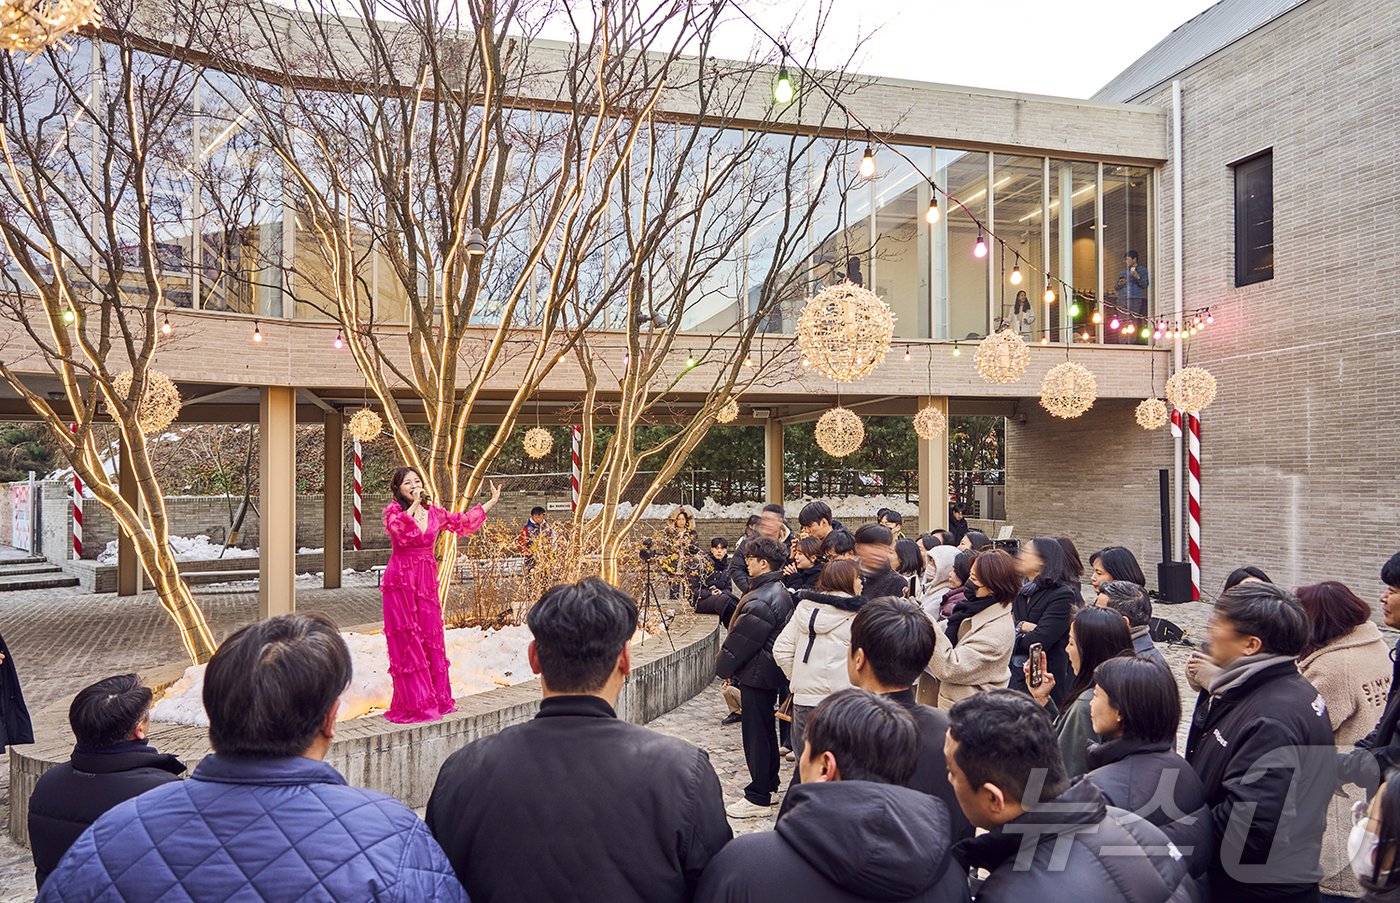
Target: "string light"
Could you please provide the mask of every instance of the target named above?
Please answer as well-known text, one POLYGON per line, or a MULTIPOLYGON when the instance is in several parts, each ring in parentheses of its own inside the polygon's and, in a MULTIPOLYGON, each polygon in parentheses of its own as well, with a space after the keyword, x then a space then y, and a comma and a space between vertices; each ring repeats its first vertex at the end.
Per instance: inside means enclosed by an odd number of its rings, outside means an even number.
POLYGON ((1216 321, 1209 309, 1207 307, 1206 316, 1206 324, 1212 324, 1216 321))
POLYGON ((774 87, 774 99, 777 104, 789 104, 795 97, 795 89, 788 69, 785 64, 780 67, 774 87))
POLYGON ((687 370, 693 368, 698 364, 692 353, 688 351, 685 366, 687 370))
POLYGON ((263 340, 263 335, 260 330, 260 326, 259 322, 255 320, 255 328, 252 337, 252 341, 256 343, 261 343, 263 340))
POLYGON ((76 320, 76 311, 70 306, 65 306, 61 314, 61 318, 64 325, 72 325, 76 320))
POLYGON ((973 252, 975 257, 979 259, 986 258, 988 251, 987 246, 983 235, 979 226, 979 231, 973 252))
POLYGON ((1108 324, 1108 328, 1111 330, 1119 330, 1121 325, 1120 321, 1116 315, 1111 318, 1108 324))
POLYGON ((337 334, 333 342, 333 346, 337 351, 343 348, 344 344, 342 331, 338 330, 337 334))
POLYGON ((1047 333, 1047 335, 1043 335, 1040 341, 1041 346, 1048 345, 1049 341, 1049 337, 1047 333))
POLYGON ((858 174, 863 178, 868 180, 873 179, 876 174, 877 170, 872 140, 872 134, 868 129, 866 135, 867 139, 867 143, 863 157, 859 165, 858 174))
POLYGON ((1103 322, 1102 312, 1096 308, 1091 318, 1091 319, 1094 324, 1099 324, 1103 322))
POLYGON ((1070 304, 1070 313, 1071 317, 1078 317, 1081 312, 1081 307, 1077 301, 1070 304))
POLYGON ((746 355, 743 366, 747 368, 753 368, 753 360, 751 355, 746 355))
POLYGON ((911 354, 909 346, 907 346, 903 356, 903 360, 907 363, 911 361, 911 354))
POLYGON ((1150 337, 1151 333, 1151 329, 1148 325, 1144 324, 1141 328, 1139 335, 1142 339, 1146 339, 1150 337))
POLYGON ((934 225, 939 222, 941 215, 936 195, 936 189, 932 188, 931 182, 931 197, 930 204, 925 217, 927 225, 934 225))
POLYGON ((1045 303, 1049 304, 1055 302, 1056 296, 1051 282, 1048 278, 1043 298, 1045 303))
POLYGON ((1023 278, 1019 266, 1019 260, 1017 260, 1010 275, 1009 280, 1012 285, 1020 285, 1023 278))
POLYGON ((959 344, 955 341, 953 347, 952 354, 955 358, 961 355, 961 350, 959 344))
POLYGON ((166 335, 170 335, 172 331, 172 327, 167 314, 164 318, 161 328, 162 333, 166 335))

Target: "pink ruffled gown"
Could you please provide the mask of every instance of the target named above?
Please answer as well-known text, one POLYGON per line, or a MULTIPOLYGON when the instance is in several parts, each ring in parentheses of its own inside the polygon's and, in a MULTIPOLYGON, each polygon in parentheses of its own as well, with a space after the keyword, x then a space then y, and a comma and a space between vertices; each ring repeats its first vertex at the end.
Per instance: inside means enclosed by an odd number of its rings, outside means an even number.
POLYGON ((449 512, 440 507, 430 505, 427 529, 420 531, 414 519, 393 502, 384 511, 384 524, 393 548, 382 579, 384 625, 393 690, 391 708, 384 714, 387 720, 402 723, 430 721, 456 710, 449 679, 434 546, 439 530, 447 529, 461 536, 476 532, 488 516, 479 504, 463 513, 449 512))

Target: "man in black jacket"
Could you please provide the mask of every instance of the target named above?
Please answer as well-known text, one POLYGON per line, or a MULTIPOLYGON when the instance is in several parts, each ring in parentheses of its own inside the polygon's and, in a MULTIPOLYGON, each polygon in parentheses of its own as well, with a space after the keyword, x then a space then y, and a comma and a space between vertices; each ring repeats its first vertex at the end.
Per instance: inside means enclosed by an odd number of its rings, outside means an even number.
POLYGON ((1212 897, 1217 900, 1310 901, 1318 899, 1321 843, 1336 776, 1332 727, 1322 695, 1297 671, 1296 658, 1309 642, 1310 626, 1306 613, 1289 592, 1271 583, 1252 582, 1229 589, 1218 598, 1208 628, 1208 652, 1219 669, 1195 708, 1185 756, 1200 777, 1211 810, 1219 849, 1209 872, 1212 897))
POLYGON ((907 595, 908 579, 897 572, 892 568, 893 539, 891 530, 878 524, 868 523, 858 528, 854 535, 855 549, 861 572, 862 595, 870 600, 886 597, 903 597, 907 595))
POLYGON ((949 718, 942 710, 916 702, 913 685, 932 657, 935 643, 934 627, 919 605, 907 599, 886 599, 863 606, 851 623, 847 668, 852 685, 883 696, 902 706, 914 717, 919 736, 917 766, 903 785, 936 797, 948 806, 952 824, 952 838, 954 842, 973 837, 973 830, 963 814, 948 779, 948 766, 943 754, 949 718))
POLYGON ((529 612, 531 668, 540 675, 544 698, 536 718, 471 743, 444 762, 427 807, 426 821, 474 903, 534 903, 549 900, 599 900, 647 903, 690 900, 703 869, 733 835, 724 816, 721 786, 705 752, 684 741, 621 721, 614 713, 617 699, 631 666, 629 642, 637 626, 638 610, 631 598, 598 578, 552 587, 529 612))
POLYGON ((783 566, 787 563, 792 533, 785 521, 785 511, 782 505, 768 504, 762 509, 753 536, 747 536, 740 541, 731 557, 730 574, 733 583, 740 594, 747 593, 750 587, 750 579, 746 561, 746 547, 753 541, 760 538, 765 538, 777 541, 783 550, 783 566))
POLYGON ((805 530, 807 535, 816 538, 824 543, 832 532, 845 531, 846 529, 840 521, 834 519, 831 508, 825 502, 814 501, 806 504, 799 513, 798 518, 799 526, 805 530))
POLYGON ((179 779, 186 767, 173 756, 159 753, 147 743, 148 716, 153 694, 134 673, 107 678, 81 690, 70 705, 69 722, 77 741, 69 762, 51 768, 37 782, 29 802, 28 827, 37 883, 40 888, 70 847, 89 826, 110 809, 153 788, 179 779))
POLYGON ((951 708, 945 753, 953 786, 969 822, 988 832, 955 845, 954 853, 965 866, 990 871, 977 894, 977 903, 1026 903, 1030 901, 1124 901, 1130 903, 1183 903, 1197 898, 1182 855, 1158 828, 1130 813, 1107 806, 1101 793, 1089 782, 1068 783, 1050 716, 1021 691, 1000 688, 961 700, 951 708))
MULTIPOLYGON (((1344 757, 1342 763, 1342 780, 1366 788, 1368 795, 1376 793, 1383 775, 1400 766, 1400 659, 1396 650, 1392 650, 1393 676, 1382 715, 1374 729, 1365 737, 1356 743, 1356 748, 1344 757)), ((1381 572, 1382 590, 1380 598, 1384 622, 1389 627, 1400 630, 1400 551, 1389 557, 1381 572)))
POLYGON ((833 693, 814 708, 807 723, 807 741, 800 763, 802 783, 789 791, 789 802, 773 830, 739 837, 717 856, 704 876, 696 897, 697 903, 745 903, 749 901, 845 903, 872 900, 897 900, 957 903, 968 899, 966 876, 953 859, 947 806, 937 799, 899 785, 914 771, 918 754, 917 728, 903 706, 861 690, 853 689, 833 693))
POLYGON ((744 799, 731 804, 724 811, 733 818, 761 817, 773 814, 773 795, 779 788, 779 745, 774 722, 779 690, 787 683, 772 654, 774 642, 793 612, 793 602, 782 580, 781 568, 788 558, 783 547, 774 539, 759 537, 744 543, 751 588, 741 599, 733 621, 717 656, 716 675, 739 686, 742 707, 741 727, 745 757, 751 780, 744 792, 744 799))

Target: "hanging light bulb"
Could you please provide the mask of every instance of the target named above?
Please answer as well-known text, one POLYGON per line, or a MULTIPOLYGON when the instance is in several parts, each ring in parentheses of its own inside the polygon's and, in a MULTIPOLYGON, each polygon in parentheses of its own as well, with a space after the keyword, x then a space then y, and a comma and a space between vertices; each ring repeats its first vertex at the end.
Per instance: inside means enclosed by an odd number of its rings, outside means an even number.
POLYGON ((1081 339, 1085 342, 1090 341, 1090 335, 1088 331, 1084 331, 1081 336, 1081 339))
POLYGON ((1013 265, 1013 269, 1010 275, 1009 280, 1012 285, 1021 285, 1023 277, 1019 268, 1019 260, 1013 265))
POLYGON ((1049 304, 1055 302, 1056 298, 1051 282, 1047 280, 1046 286, 1043 298, 1045 303, 1049 304))
POLYGON ((167 314, 164 318, 161 328, 161 332, 165 335, 170 335, 172 331, 172 327, 167 314))
POLYGON ((1081 313, 1081 308, 1077 301, 1070 304, 1070 313, 1071 317, 1078 317, 1081 313))
POLYGON ((938 223, 941 217, 941 214, 936 196, 931 196, 930 204, 926 214, 926 223, 930 225, 934 225, 938 223))
POLYGON ((65 306, 61 314, 61 318, 64 325, 72 325, 76 320, 76 311, 70 306, 65 306))
POLYGON ((630 366, 630 351, 624 355, 622 365, 625 372, 630 366))
POLYGON ((801 365, 805 368, 810 368, 811 364, 810 360, 808 358, 804 357, 801 362, 801 365))
POLYGON ((776 103, 787 104, 794 100, 795 90, 789 71, 786 66, 781 65, 774 86, 774 99, 776 103))
POLYGON ((1115 316, 1108 322, 1108 328, 1112 330, 1116 330, 1120 329, 1121 324, 1119 319, 1115 316))
POLYGON ((1145 323, 1141 328, 1140 332, 1140 336, 1142 339, 1146 339, 1150 337, 1151 333, 1151 328, 1145 323))
POLYGON ((1159 341, 1163 336, 1163 332, 1159 329, 1153 332, 1153 337, 1154 341, 1159 341))
POLYGON ((1101 311, 1096 308, 1091 318, 1091 319, 1094 324, 1100 324, 1103 320, 1101 311))
POLYGON ((987 246, 979 226, 979 231, 973 252, 976 258, 981 259, 986 257, 988 252, 987 246))
POLYGON ((910 350, 907 345, 904 353, 903 360, 907 363, 911 361, 911 354, 910 350))
POLYGON ((753 360, 750 354, 746 356, 743 366, 747 368, 753 368, 753 360))
POLYGON ((863 157, 859 165, 858 172, 860 177, 868 180, 873 178, 876 174, 877 170, 871 135, 867 130, 867 143, 863 157))
POLYGON ((1134 324, 1130 323, 1124 325, 1123 329, 1121 330, 1122 334, 1126 336, 1134 333, 1136 328, 1134 324))
POLYGON ((1216 321, 1209 309, 1207 309, 1206 316, 1206 324, 1212 324, 1216 321))
POLYGON ((255 328, 252 337, 252 341, 256 343, 261 343, 263 340, 263 335, 260 330, 260 326, 259 322, 255 320, 255 328))
POLYGON ((1048 345, 1049 341, 1049 337, 1048 334, 1041 337, 1040 344, 1043 345, 1048 345))
POLYGON ((339 328, 337 334, 333 342, 333 347, 337 350, 341 350, 344 346, 343 333, 339 328))
POLYGON ((688 351, 688 355, 685 363, 686 369, 690 369, 696 366, 697 362, 692 353, 688 351))
POLYGON ((952 351, 952 355, 956 357, 961 355, 961 351, 960 347, 956 341, 952 351))

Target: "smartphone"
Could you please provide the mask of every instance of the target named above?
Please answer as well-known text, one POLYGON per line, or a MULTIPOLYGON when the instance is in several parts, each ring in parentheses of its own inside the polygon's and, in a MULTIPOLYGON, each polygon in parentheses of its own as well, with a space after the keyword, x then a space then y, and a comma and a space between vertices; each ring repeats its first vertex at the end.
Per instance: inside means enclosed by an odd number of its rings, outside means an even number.
POLYGON ((1043 645, 1036 642, 1029 647, 1029 663, 1028 686, 1033 687, 1039 687, 1043 682, 1043 645))

